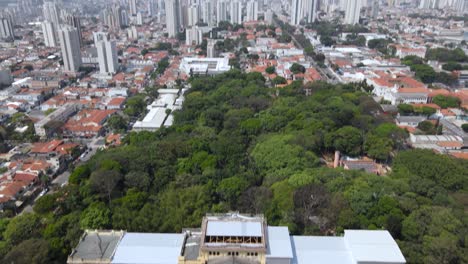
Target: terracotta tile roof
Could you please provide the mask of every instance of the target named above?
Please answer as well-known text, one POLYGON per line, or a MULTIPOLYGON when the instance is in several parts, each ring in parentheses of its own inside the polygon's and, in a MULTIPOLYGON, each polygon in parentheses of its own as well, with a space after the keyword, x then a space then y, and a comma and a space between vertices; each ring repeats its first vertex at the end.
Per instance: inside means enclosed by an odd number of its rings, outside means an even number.
POLYGON ((468 160, 468 152, 454 152, 450 153, 450 155, 456 158, 463 159, 464 159, 468 160))
POLYGON ((399 88, 398 91, 400 93, 427 93, 430 91, 426 88, 399 88))
POLYGON ((42 143, 34 143, 33 147, 31 150, 32 153, 49 153, 55 151, 55 150, 59 145, 63 144, 63 141, 61 140, 51 140, 53 141, 42 143))
POLYGON ((14 182, 21 182, 26 184, 27 185, 28 185, 34 181, 38 178, 38 176, 37 174, 21 172, 22 173, 15 173, 14 178, 13 176, 14 182))

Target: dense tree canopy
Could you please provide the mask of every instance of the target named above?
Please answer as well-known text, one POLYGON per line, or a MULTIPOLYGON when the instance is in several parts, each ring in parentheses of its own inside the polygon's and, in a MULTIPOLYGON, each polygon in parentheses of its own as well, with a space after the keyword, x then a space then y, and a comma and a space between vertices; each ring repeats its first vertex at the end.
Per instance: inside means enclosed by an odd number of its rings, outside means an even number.
POLYGON ((215 77, 193 78, 182 109, 174 112, 174 126, 153 132, 130 133, 124 140, 123 146, 99 152, 88 162, 76 168, 70 177, 70 184, 38 201, 32 214, 24 214, 8 220, 0 220, 0 257, 3 263, 63 263, 85 228, 123 229, 132 232, 179 232, 186 227, 199 227, 201 219, 207 212, 222 212, 237 210, 247 213, 265 213, 270 225, 287 225, 292 234, 338 235, 350 228, 388 229, 398 242, 409 263, 467 263, 466 240, 468 227, 466 214, 468 163, 429 151, 405 150, 406 132, 388 121, 378 105, 366 94, 362 92, 360 84, 338 85, 316 82, 304 87, 299 81, 278 90, 268 88, 262 75, 257 73, 245 74, 235 70, 215 77), (382 162, 391 162, 392 172, 383 177, 363 172, 327 168, 323 162, 329 161, 336 149, 348 156, 368 156, 382 162), (35 247, 37 251, 20 254, 25 247, 35 247), (312 96, 305 96, 304 88, 311 92, 312 96))

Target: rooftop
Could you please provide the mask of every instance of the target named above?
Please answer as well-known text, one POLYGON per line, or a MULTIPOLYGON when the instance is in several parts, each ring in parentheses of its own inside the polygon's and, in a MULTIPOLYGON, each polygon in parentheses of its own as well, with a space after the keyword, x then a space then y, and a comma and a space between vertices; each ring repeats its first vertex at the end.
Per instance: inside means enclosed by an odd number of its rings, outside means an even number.
POLYGON ((96 231, 86 230, 83 236, 82 236, 78 245, 71 254, 68 258, 67 263, 82 263, 83 260, 91 261, 94 260, 111 260, 118 245, 125 233, 122 231, 96 231))

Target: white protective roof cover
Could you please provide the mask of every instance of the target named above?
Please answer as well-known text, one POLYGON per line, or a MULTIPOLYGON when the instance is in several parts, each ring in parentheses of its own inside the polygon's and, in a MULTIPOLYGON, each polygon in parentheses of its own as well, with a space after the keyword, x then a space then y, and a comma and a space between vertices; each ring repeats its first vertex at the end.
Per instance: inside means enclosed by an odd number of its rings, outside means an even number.
POLYGON ((352 257, 347 248, 343 237, 329 237, 307 236, 291 236, 291 243, 293 248, 294 258, 291 264, 310 264, 312 259, 314 264, 354 264, 352 257))
POLYGON ((177 264, 181 251, 184 238, 184 234, 169 234, 147 233, 126 233, 117 247, 112 263, 115 264, 177 264))
POLYGON ((252 237, 262 237, 262 222, 258 221, 223 221, 209 220, 207 224, 207 228, 206 235, 209 236, 231 236, 252 237))
POLYGON ((344 238, 353 258, 357 262, 368 262, 391 263, 406 263, 405 259, 395 241, 388 231, 378 230, 345 230, 344 238))
POLYGON ((285 258, 292 259, 293 255, 288 227, 282 226, 284 227, 276 227, 268 226, 268 231, 267 258, 285 258))

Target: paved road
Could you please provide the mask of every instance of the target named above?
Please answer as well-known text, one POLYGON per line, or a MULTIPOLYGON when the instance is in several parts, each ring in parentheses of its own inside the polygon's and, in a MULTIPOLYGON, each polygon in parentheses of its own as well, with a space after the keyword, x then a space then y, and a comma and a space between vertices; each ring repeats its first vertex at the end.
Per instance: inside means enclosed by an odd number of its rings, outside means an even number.
POLYGON ((61 186, 68 183, 69 178, 71 173, 67 170, 55 178, 52 182, 52 184, 60 187, 61 186))

